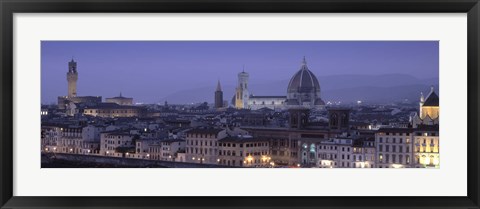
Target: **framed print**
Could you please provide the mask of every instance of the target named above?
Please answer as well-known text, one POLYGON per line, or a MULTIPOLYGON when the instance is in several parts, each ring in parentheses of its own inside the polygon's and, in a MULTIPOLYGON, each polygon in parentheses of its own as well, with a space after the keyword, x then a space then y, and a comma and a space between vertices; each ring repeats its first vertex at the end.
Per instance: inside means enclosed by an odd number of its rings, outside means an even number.
POLYGON ((1 208, 113 208, 204 208, 208 207, 237 208, 372 208, 478 208, 478 111, 479 5, 477 0, 457 1, 320 1, 165 1, 125 1, 1 1, 2 14, 1 135, 1 208))

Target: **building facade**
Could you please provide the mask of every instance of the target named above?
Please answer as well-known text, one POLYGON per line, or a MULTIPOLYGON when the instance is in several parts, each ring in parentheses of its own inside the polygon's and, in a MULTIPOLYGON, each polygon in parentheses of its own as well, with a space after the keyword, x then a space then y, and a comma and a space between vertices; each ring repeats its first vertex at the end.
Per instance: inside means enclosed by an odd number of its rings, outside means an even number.
POLYGON ((227 135, 226 130, 218 128, 195 128, 187 132, 185 149, 186 162, 196 163, 213 164, 218 164, 218 140, 225 138, 227 135))
POLYGON ((414 153, 413 150, 414 133, 414 129, 410 128, 380 128, 375 135, 376 148, 377 156, 376 164, 378 168, 409 168, 414 167, 413 161, 412 161, 414 153))
POLYGON ((220 165, 234 166, 245 167, 268 167, 273 165, 269 163, 271 159, 269 151, 269 140, 265 139, 257 138, 247 135, 239 135, 237 136, 231 136, 223 138, 218 141, 219 145, 218 159, 217 160, 220 165))
POLYGON ((145 111, 143 108, 135 106, 128 106, 120 105, 113 103, 101 103, 96 105, 88 107, 87 107, 83 110, 83 114, 86 115, 97 117, 106 117, 110 118, 117 117, 142 117, 145 115, 145 111))
POLYGON ((420 168, 438 168, 440 164, 439 143, 439 135, 438 126, 421 126, 415 131, 414 138, 414 151, 415 167, 420 168))
POLYGON ((273 110, 284 109, 285 107, 286 96, 255 96, 251 95, 249 98, 248 105, 249 109, 254 110, 256 110, 264 108, 268 108, 273 110))
POLYGON ((100 148, 100 155, 115 157, 125 157, 126 153, 134 151, 135 147, 134 140, 135 135, 125 131, 109 131, 101 133, 100 148))

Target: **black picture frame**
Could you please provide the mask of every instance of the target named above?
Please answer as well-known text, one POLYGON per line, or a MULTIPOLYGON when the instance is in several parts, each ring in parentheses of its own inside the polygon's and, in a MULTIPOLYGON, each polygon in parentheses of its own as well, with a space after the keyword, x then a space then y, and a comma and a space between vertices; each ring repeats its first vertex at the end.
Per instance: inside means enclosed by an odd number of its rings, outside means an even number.
POLYGON ((4 208, 188 208, 374 208, 479 208, 479 142, 478 113, 479 87, 479 62, 480 58, 479 35, 480 4, 478 0, 382 0, 258 0, 254 1, 240 0, 145 0, 138 1, 132 0, 88 0, 84 1, 76 0, 0 0, 1 16, 1 56, 0 113, 1 121, 0 132, 1 136, 0 151, 0 205, 4 208), (464 197, 370 197, 244 197, 84 197, 27 197, 13 196, 13 120, 13 110, 15 106, 13 102, 13 17, 14 13, 120 13, 126 13, 199 13, 203 12, 222 13, 319 13, 467 13, 468 23, 468 174, 468 195, 464 197))

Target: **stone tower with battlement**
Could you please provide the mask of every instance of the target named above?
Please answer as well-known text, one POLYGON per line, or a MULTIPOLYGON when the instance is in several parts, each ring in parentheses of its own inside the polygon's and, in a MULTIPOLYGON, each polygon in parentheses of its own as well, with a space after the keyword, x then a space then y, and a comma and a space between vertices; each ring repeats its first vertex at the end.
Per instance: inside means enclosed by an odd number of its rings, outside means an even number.
POLYGON ((69 98, 76 97, 77 95, 77 85, 78 76, 77 67, 77 63, 72 59, 68 64, 69 69, 67 73, 68 89, 68 96, 69 98))

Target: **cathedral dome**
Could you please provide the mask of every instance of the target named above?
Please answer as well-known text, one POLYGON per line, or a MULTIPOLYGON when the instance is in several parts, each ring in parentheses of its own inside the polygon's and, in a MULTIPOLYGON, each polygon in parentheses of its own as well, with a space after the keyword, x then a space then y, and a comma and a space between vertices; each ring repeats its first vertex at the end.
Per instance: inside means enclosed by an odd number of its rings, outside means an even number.
POLYGON ((301 68, 298 72, 297 71, 291 79, 288 86, 287 93, 287 105, 305 105, 310 106, 319 105, 323 105, 325 104, 320 97, 320 87, 319 82, 315 75, 308 68, 304 57, 301 68))
POLYGON ((320 92, 320 86, 318 80, 314 74, 309 70, 306 64, 305 58, 304 58, 301 69, 292 77, 289 83, 287 92, 290 93, 305 93, 316 92, 320 92))

